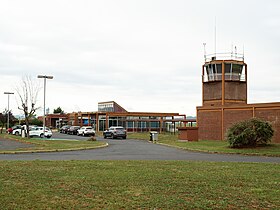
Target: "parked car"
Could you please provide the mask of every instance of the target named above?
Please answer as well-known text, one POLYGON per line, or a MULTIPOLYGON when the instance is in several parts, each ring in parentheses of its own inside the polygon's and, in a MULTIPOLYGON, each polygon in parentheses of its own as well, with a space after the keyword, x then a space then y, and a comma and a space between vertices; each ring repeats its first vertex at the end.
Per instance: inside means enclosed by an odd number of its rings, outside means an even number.
MULTIPOLYGON (((21 135, 23 129, 26 129, 26 125, 21 126, 19 125, 15 126, 14 125, 12 132, 13 135, 17 135, 17 136, 21 135)), ((38 126, 30 125, 29 126, 29 130, 30 130, 35 127, 36 127, 38 126)))
POLYGON ((13 132, 13 130, 19 129, 23 126, 20 125, 16 125, 12 127, 7 129, 7 133, 10 134, 14 133, 13 132))
POLYGON ((126 139, 127 135, 127 133, 125 129, 123 127, 119 126, 114 126, 110 127, 107 131, 106 129, 103 133, 104 138, 110 137, 114 139, 114 138, 118 138, 120 137, 124 139, 126 139))
POLYGON ((13 135, 17 135, 17 136, 21 135, 22 130, 21 126, 20 128, 13 129, 12 132, 13 135))
POLYGON ((44 128, 42 127, 34 127, 30 129, 29 134, 30 137, 39 136, 37 137, 43 138, 44 136, 48 138, 51 138, 52 134, 52 132, 49 128, 45 127, 45 131, 44 133, 44 128))
POLYGON ((73 135, 77 135, 77 130, 81 127, 79 126, 71 126, 68 131, 67 133, 73 135))
POLYGON ((11 134, 13 130, 12 128, 8 128, 6 132, 9 134, 11 134))
POLYGON ((68 133, 68 131, 71 126, 69 125, 65 125, 60 128, 60 133, 66 133, 64 134, 68 133))
POLYGON ((93 136, 95 135, 95 131, 94 131, 93 127, 89 126, 84 126, 80 128, 77 130, 77 135, 90 136, 90 135, 93 136))

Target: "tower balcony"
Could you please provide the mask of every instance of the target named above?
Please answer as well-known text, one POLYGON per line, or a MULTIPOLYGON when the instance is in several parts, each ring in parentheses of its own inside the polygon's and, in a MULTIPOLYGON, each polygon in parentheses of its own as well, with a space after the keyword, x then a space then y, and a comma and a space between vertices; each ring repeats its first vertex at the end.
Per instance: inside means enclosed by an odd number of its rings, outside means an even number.
POLYGON ((240 61, 244 61, 244 54, 230 52, 226 52, 224 53, 216 53, 212 54, 204 55, 205 63, 208 62, 214 61, 217 60, 231 60, 240 61))

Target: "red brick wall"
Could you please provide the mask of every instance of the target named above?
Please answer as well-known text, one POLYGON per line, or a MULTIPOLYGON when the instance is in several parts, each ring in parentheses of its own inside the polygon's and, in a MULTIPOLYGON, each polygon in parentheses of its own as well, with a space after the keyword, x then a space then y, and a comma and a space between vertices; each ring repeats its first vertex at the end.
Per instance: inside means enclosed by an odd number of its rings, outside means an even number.
POLYGON ((278 109, 260 109, 256 108, 255 113, 255 117, 271 122, 272 125, 274 129, 274 135, 272 141, 278 143, 280 143, 280 108, 278 109))
POLYGON ((208 82, 203 84, 203 96, 204 101, 211 100, 215 100, 220 99, 220 100, 222 99, 222 95, 221 91, 222 89, 222 85, 221 81, 217 81, 219 82, 208 82))
POLYGON ((235 123, 248 119, 252 118, 253 117, 253 113, 252 109, 246 110, 242 110, 238 109, 236 110, 228 109, 224 109, 224 139, 226 139, 226 133, 228 129, 229 128, 235 123))
POLYGON ((198 128, 196 127, 178 127, 179 134, 178 136, 179 140, 198 141, 198 128))
MULTIPOLYGON (((223 131, 224 137, 223 139, 225 139, 226 132, 229 127, 234 123, 244 120, 252 118, 254 113, 255 117, 271 122, 275 132, 273 137, 272 142, 276 143, 280 143, 280 102, 279 105, 270 107, 265 104, 259 105, 255 107, 255 111, 253 111, 254 104, 251 104, 245 107, 244 106, 228 107, 224 107, 223 131)), ((199 139, 210 140, 222 140, 222 107, 218 112, 217 109, 211 108, 203 110, 204 109, 197 107, 197 121, 199 129, 198 133, 199 135, 199 139)))
POLYGON ((246 91, 247 87, 247 84, 244 82, 236 82, 230 81, 232 82, 225 82, 225 99, 234 100, 242 100, 246 101, 247 99, 246 91))
POLYGON ((126 112, 128 112, 126 110, 116 103, 114 103, 114 112, 123 112, 121 113, 126 112))
POLYGON ((215 110, 216 111, 212 110, 207 111, 205 110, 197 110, 197 119, 199 130, 198 128, 198 133, 199 139, 204 140, 221 140, 221 111, 215 110))

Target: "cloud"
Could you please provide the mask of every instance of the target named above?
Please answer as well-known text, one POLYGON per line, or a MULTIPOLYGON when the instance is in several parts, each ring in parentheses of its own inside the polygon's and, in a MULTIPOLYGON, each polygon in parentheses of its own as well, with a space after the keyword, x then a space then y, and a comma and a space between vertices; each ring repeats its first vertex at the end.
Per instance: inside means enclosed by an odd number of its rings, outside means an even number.
MULTIPOLYGON (((108 0, 101 1, 83 0, 38 1, 32 0, 23 1, 17 0, 1 2, 0 15, 0 66, 1 80, 0 89, 6 91, 13 88, 13 84, 18 82, 23 75, 33 75, 35 79, 38 74, 54 75, 54 79, 47 82, 47 105, 51 110, 60 106, 68 112, 96 110, 98 101, 114 100, 130 111, 143 111, 178 112, 190 115, 195 115, 195 107, 201 104, 201 66, 203 62, 203 42, 207 43, 206 47, 207 53, 212 53, 214 49, 214 30, 216 17, 217 52, 231 51, 232 46, 236 45, 241 53, 245 48, 245 60, 248 64, 249 76, 249 97, 251 101, 272 100, 279 100, 279 84, 276 80, 279 76, 277 65, 280 56, 278 40, 279 34, 279 1, 273 1, 268 4, 261 1, 235 1, 225 2, 221 0, 208 1, 160 0, 150 0, 136 1, 122 0, 118 1, 108 0), (260 96, 266 94, 265 98, 260 96)), ((0 95, 1 102, 0 110, 6 106, 6 97, 0 95)), ((42 93, 38 99, 39 104, 42 100, 42 93)), ((16 103, 11 101, 13 105, 16 111, 16 103)))

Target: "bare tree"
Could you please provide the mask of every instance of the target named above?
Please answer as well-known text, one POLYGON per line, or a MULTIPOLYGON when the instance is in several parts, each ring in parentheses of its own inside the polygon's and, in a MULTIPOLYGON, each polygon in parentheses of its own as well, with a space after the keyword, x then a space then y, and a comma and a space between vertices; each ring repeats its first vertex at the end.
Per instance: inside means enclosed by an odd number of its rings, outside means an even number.
POLYGON ((22 111, 23 111, 25 119, 26 128, 27 132, 27 138, 30 138, 29 133, 29 123, 30 119, 40 107, 36 107, 36 104, 38 95, 40 88, 39 83, 32 80, 30 76, 25 76, 22 78, 22 82, 19 87, 18 85, 16 88, 16 91, 18 96, 20 100, 21 105, 17 108, 22 111))

